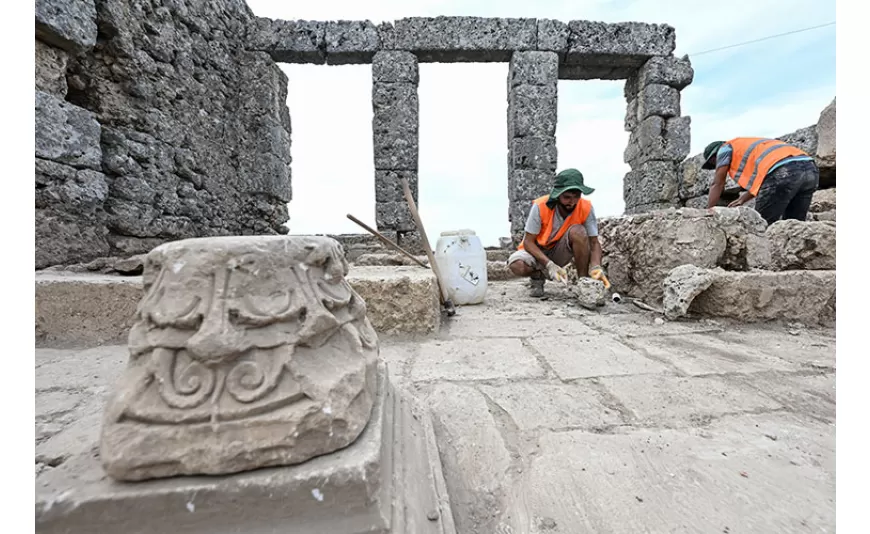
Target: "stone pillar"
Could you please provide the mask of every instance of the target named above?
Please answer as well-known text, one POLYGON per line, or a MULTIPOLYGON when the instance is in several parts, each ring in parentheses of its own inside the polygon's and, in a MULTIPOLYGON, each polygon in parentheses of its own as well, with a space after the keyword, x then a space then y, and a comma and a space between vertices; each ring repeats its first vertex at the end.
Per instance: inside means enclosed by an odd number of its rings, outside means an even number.
POLYGON ((521 241, 526 220, 532 201, 550 190, 557 163, 556 133, 557 113, 557 93, 559 62, 557 53, 544 51, 513 52, 510 63, 508 78, 508 145, 509 149, 508 174, 509 219, 511 223, 511 233, 515 246, 521 241))
POLYGON ((680 206, 680 163, 688 156, 690 148, 690 117, 680 117, 680 91, 692 82, 693 70, 687 57, 680 59, 670 56, 653 56, 626 81, 625 94, 628 105, 624 128, 630 133, 629 144, 624 153, 624 160, 631 168, 624 178, 625 214, 631 214, 680 206))
POLYGON ((373 145, 375 170, 376 222, 378 230, 402 245, 412 243, 418 239, 415 226, 403 192, 401 177, 408 180, 415 202, 418 198, 419 111, 418 92, 419 72, 417 57, 408 51, 380 51, 375 54, 372 61, 373 145))

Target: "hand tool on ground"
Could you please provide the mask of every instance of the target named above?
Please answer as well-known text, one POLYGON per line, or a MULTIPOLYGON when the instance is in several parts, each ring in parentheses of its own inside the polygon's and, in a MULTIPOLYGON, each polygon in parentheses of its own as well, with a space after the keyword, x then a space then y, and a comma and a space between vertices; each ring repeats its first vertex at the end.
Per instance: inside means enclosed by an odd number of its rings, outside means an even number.
POLYGON ((347 218, 348 218, 363 228, 376 237, 385 244, 394 250, 401 253, 406 256, 417 264, 424 268, 428 268, 430 267, 419 260, 410 253, 378 232, 356 218, 352 214, 347 214, 347 218))
MULTIPOLYGON (((590 271, 590 277, 603 282, 605 286, 605 290, 611 290, 612 287, 603 269, 599 266, 594 266, 590 271)), ((618 303, 622 300, 620 294, 614 291, 612 294, 612 300, 614 303, 618 303)))
POLYGON ((443 282, 443 278, 437 265, 421 220, 414 201, 407 179, 403 177, 401 180, 406 200, 415 223, 420 233, 423 246, 429 260, 430 266, 436 277, 436 281, 439 288, 443 303, 449 316, 455 315, 455 308, 453 303, 448 294, 447 289, 443 282))

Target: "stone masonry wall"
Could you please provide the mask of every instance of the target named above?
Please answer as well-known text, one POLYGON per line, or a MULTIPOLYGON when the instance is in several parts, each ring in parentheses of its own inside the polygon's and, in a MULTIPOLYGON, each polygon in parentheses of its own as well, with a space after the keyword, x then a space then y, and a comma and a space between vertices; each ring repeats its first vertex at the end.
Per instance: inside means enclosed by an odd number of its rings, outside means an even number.
POLYGON ((36 268, 87 261, 98 257, 142 253, 167 240, 206 235, 286 233, 287 203, 290 199, 290 119, 286 104, 287 80, 273 60, 263 52, 245 50, 249 25, 254 17, 243 0, 74 0, 38 0, 36 4, 36 268))

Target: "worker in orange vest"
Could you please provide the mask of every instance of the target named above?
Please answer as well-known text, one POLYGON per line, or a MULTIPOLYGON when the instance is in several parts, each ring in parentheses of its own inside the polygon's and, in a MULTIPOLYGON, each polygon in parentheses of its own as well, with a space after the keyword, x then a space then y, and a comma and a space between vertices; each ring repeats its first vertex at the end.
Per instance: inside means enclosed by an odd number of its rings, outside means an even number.
POLYGON ((567 273, 564 268, 573 259, 578 275, 601 279, 606 275, 601 267, 602 251, 598 238, 597 220, 591 202, 581 196, 590 194, 595 190, 584 184, 584 176, 576 169, 566 169, 557 175, 551 192, 534 200, 526 220, 524 240, 507 261, 510 270, 517 276, 531 278, 531 296, 542 297, 545 278, 567 283, 567 273))
POLYGON ((701 168, 709 170, 716 169, 714 180, 709 192, 708 209, 716 206, 724 189, 727 173, 744 191, 739 198, 730 203, 728 207, 737 207, 756 197, 755 208, 769 224, 782 219, 805 220, 814 194, 819 184, 819 170, 811 156, 794 146, 776 139, 739 137, 726 142, 716 141, 709 144, 703 152, 705 161, 701 168))

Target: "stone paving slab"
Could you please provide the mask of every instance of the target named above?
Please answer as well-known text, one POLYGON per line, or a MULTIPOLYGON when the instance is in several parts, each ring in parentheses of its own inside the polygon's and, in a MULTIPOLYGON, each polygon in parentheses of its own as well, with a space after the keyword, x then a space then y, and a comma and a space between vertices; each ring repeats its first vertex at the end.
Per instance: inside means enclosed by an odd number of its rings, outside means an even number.
POLYGON ((638 376, 604 377, 599 380, 634 416, 639 423, 646 426, 654 425, 665 427, 703 424, 712 418, 731 413, 778 410, 784 408, 781 404, 744 385, 732 382, 720 377, 681 377, 669 375, 646 375, 638 376))
POLYGON ((770 370, 791 371, 798 370, 800 366, 779 357, 783 352, 766 346, 763 339, 755 338, 752 345, 746 343, 733 333, 716 335, 706 333, 637 338, 632 339, 632 343, 651 357, 671 363, 683 373, 694 375, 739 372, 749 372, 770 370))
POLYGON ((610 334, 592 334, 565 336, 552 336, 533 338, 529 341, 530 345, 541 354, 560 378, 565 381, 598 376, 640 374, 668 372, 668 368, 660 363, 645 357, 641 352, 627 346, 610 334))
POLYGON ((750 375, 745 375, 735 378, 742 383, 752 388, 795 412, 816 418, 822 421, 833 423, 836 418, 836 379, 833 374, 821 373, 804 376, 784 375, 777 373, 758 373, 750 375))
POLYGON ((704 429, 672 430, 642 430, 623 435, 600 435, 581 432, 553 433, 540 438, 540 453, 532 461, 530 473, 523 480, 523 491, 512 518, 514 532, 542 531, 544 526, 555 532, 589 532, 628 533, 647 532, 714 533, 834 532, 835 516, 834 437, 828 429, 783 413, 723 419, 704 429))
POLYGON ((441 380, 454 381, 504 379, 534 378, 544 376, 544 370, 535 357, 522 343, 520 339, 506 338, 484 339, 432 340, 422 342, 419 354, 412 367, 411 378, 415 381, 441 380))
POLYGON ((479 390, 493 403, 505 413, 520 430, 524 431, 542 428, 554 429, 573 428, 593 429, 622 423, 619 412, 603 404, 596 388, 588 382, 571 384, 558 384, 524 383, 501 386, 480 386, 479 390))

